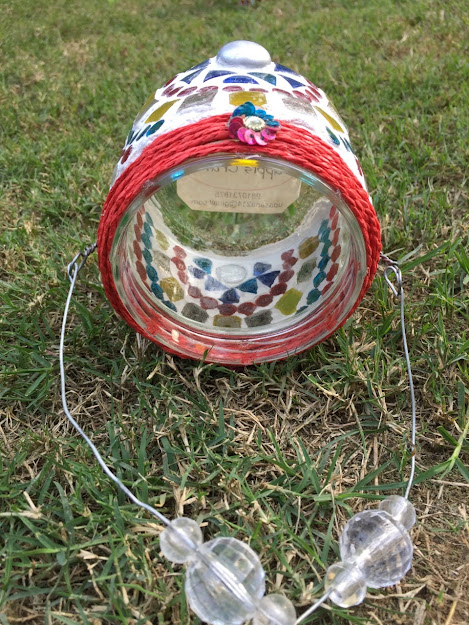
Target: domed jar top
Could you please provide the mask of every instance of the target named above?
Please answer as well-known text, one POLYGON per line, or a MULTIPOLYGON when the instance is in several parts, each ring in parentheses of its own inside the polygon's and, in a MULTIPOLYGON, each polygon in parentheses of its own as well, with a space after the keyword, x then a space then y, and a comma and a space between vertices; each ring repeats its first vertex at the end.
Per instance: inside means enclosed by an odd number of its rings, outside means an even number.
POLYGON ((296 353, 326 338, 345 322, 365 293, 376 270, 380 248, 379 225, 368 194, 360 164, 353 151, 345 125, 323 91, 289 67, 272 61, 269 52, 255 42, 237 41, 223 46, 217 55, 177 75, 151 94, 132 125, 114 173, 98 231, 99 262, 105 290, 114 308, 138 332, 180 356, 237 365, 274 360, 296 353))

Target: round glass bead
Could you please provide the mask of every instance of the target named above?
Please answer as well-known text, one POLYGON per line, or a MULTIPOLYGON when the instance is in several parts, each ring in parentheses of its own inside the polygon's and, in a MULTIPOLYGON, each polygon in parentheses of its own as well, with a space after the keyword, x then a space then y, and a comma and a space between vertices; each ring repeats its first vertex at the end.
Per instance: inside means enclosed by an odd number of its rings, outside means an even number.
POLYGON ((180 517, 173 520, 163 531, 160 536, 160 547, 163 554, 170 562, 181 564, 186 563, 194 554, 203 542, 203 535, 198 523, 190 518, 180 517))
POLYGON ((253 625, 295 625, 296 619, 296 612, 292 602, 282 595, 278 594, 272 594, 262 598, 259 604, 257 612, 253 619, 253 625))
POLYGON ((348 521, 340 538, 340 553, 343 561, 355 564, 362 572, 366 579, 367 586, 373 588, 379 588, 396 584, 407 572, 411 566, 413 547, 409 534, 403 525, 395 520, 389 513, 383 510, 366 510, 355 515, 348 521))
POLYGON ((367 583, 362 571, 352 563, 339 562, 330 566, 327 571, 325 581, 325 587, 327 591, 331 586, 333 589, 330 595, 330 599, 338 606, 346 608, 359 604, 364 600, 367 588, 367 583))
POLYGON ((220 537, 203 544, 191 560, 186 573, 185 590, 190 607, 201 620, 210 625, 240 625, 255 615, 260 600, 265 595, 265 574, 258 556, 248 545, 236 539, 220 537))
POLYGON ((384 511, 391 515, 394 519, 400 523, 408 530, 416 523, 416 514, 414 506, 404 497, 397 495, 391 495, 379 503, 379 509, 384 511))

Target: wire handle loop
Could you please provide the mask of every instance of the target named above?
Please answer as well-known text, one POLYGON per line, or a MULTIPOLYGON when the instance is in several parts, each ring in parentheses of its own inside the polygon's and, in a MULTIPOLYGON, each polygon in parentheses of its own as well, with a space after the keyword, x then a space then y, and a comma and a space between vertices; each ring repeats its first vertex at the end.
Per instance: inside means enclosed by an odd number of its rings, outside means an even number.
POLYGON ((72 260, 67 267, 67 273, 70 280, 71 281, 76 277, 85 264, 89 256, 96 250, 97 246, 97 242, 95 242, 83 250, 78 252, 72 260), (82 259, 78 264, 78 259, 82 259))

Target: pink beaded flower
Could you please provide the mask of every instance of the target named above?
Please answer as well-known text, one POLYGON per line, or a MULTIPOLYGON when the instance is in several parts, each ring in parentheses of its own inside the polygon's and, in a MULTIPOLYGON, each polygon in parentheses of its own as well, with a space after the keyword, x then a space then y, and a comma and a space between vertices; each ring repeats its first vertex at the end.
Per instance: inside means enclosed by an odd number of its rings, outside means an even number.
POLYGON ((254 104, 250 102, 246 102, 235 109, 228 123, 229 136, 234 139, 237 139, 250 145, 265 145, 270 141, 276 138, 276 134, 280 127, 279 122, 274 120, 273 116, 266 113, 263 109, 255 108, 254 104))

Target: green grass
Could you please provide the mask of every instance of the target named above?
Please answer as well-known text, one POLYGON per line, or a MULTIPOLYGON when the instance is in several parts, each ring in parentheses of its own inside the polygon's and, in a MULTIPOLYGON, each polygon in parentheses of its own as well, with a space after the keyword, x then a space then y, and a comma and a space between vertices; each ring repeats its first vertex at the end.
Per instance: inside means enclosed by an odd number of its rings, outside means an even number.
MULTIPOLYGON (((469 357, 469 214, 466 190, 468 113, 467 14, 464 2, 263 0, 256 8, 244 7, 236 0, 75 2, 16 0, 3 5, 0 29, 0 161, 2 230, 0 236, 1 364, 0 399, 0 624, 198 624, 187 609, 180 567, 168 565, 159 552, 159 526, 116 491, 64 419, 58 391, 58 333, 68 285, 64 268, 77 251, 93 240, 112 171, 133 118, 151 90, 233 39, 254 39, 269 49, 273 57, 305 74, 326 91, 348 125, 382 224, 384 251, 402 262, 407 300, 407 322, 418 404, 419 441, 414 499, 420 521, 413 533, 416 548, 413 569, 398 588, 370 592, 360 609, 319 609, 307 623, 380 623, 461 625, 469 620, 468 583, 465 554, 467 548, 469 357)), ((81 274, 67 341, 69 402, 81 424, 129 487, 170 516, 186 514, 202 522, 205 536, 230 535, 250 542, 266 566, 269 592, 281 587, 301 610, 320 592, 325 569, 339 557, 337 540, 348 516, 392 492, 400 492, 408 474, 409 399, 396 306, 380 274, 352 319, 335 336, 296 358, 237 371, 173 359, 139 338, 116 317, 106 301, 93 257, 81 274)))

